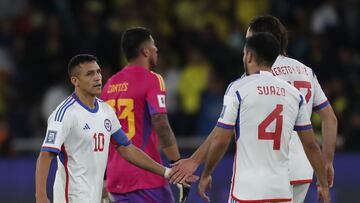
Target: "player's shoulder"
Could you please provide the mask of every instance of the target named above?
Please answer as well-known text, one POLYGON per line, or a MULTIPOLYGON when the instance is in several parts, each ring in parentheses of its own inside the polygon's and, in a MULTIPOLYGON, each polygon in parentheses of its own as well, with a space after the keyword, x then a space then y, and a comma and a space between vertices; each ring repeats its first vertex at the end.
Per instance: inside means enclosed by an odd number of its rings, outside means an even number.
POLYGON ((275 62, 274 61, 273 69, 274 67, 283 66, 289 66, 289 65, 293 67, 301 67, 305 68, 307 73, 310 75, 314 76, 314 73, 312 69, 308 66, 298 60, 287 56, 279 55, 275 62))
POLYGON ((74 111, 76 100, 73 96, 74 95, 70 95, 61 102, 55 109, 49 117, 49 121, 54 120, 52 121, 61 122, 64 120, 65 116, 66 117, 74 111))

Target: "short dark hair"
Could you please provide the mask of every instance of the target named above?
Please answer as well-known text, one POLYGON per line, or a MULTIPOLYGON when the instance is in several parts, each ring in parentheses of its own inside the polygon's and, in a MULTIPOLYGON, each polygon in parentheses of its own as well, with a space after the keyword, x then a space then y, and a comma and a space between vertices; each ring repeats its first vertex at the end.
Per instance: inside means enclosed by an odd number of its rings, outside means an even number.
POLYGON ((90 62, 96 62, 98 61, 97 57, 92 55, 86 54, 78 54, 71 58, 68 65, 68 72, 69 76, 72 76, 74 73, 74 69, 79 65, 83 63, 90 62))
POLYGON ((256 17, 250 22, 249 26, 249 30, 253 33, 264 32, 268 32, 274 35, 278 41, 279 41, 281 50, 280 51, 281 54, 286 55, 288 43, 288 32, 285 27, 280 21, 279 19, 273 16, 269 15, 263 15, 265 16, 260 16, 256 17))
POLYGON ((121 40, 121 46, 123 53, 124 51, 125 56, 128 61, 132 59, 137 57, 139 54, 139 50, 142 43, 150 39, 151 33, 152 32, 148 29, 143 27, 136 27, 126 30, 123 34, 121 40))
POLYGON ((253 52, 255 56, 255 61, 260 65, 264 65, 268 67, 271 67, 280 53, 280 47, 279 43, 275 37, 271 34, 266 32, 259 32, 261 33, 256 33, 246 39, 244 48, 253 52))

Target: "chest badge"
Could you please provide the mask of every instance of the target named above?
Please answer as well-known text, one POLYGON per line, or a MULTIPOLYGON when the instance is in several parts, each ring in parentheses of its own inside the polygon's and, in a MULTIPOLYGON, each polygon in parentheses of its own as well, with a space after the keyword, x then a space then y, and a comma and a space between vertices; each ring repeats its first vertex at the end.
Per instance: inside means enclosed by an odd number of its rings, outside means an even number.
POLYGON ((104 121, 104 125, 105 129, 109 132, 111 131, 112 127, 111 121, 109 119, 105 119, 104 121))

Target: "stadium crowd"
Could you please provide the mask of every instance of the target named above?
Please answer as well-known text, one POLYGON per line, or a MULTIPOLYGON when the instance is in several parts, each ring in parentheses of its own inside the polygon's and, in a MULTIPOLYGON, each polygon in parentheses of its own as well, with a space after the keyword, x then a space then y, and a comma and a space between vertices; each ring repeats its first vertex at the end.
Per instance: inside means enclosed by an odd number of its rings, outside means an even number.
MULTIPOLYGON (((110 75, 124 65, 125 61, 120 48, 121 33, 130 26, 142 26, 150 28, 159 48, 160 62, 155 71, 163 75, 167 88, 167 103, 171 123, 177 136, 205 136, 211 131, 221 111, 222 97, 228 83, 242 75, 242 48, 248 23, 255 15, 270 14, 278 17, 289 30, 289 44, 288 55, 304 63, 313 69, 336 113, 339 123, 338 149, 346 151, 360 150, 360 37, 360 2, 356 0, 231 0, 225 1, 193 0, 104 0, 50 1, 30 0, 2 0, 0 4, 0 154, 5 155, 17 154, 11 147, 11 142, 16 138, 43 137, 46 129, 46 119, 63 98, 70 93, 70 82, 65 83, 67 63, 71 56, 80 53, 95 54, 100 60, 104 83, 110 75)), ((321 124, 318 117, 314 115, 312 119, 316 130, 321 124)))

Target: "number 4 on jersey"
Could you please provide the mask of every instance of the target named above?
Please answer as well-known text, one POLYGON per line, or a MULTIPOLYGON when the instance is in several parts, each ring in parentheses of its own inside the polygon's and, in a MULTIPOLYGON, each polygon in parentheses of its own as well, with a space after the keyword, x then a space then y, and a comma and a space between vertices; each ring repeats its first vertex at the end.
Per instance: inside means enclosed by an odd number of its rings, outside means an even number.
POLYGON ((273 140, 273 150, 279 150, 280 148, 280 143, 282 131, 283 121, 283 117, 281 114, 283 110, 283 105, 279 104, 277 104, 275 109, 262 121, 258 127, 258 139, 263 140, 273 140), (275 120, 276 122, 275 127, 275 131, 273 132, 266 132, 266 128, 275 120))

